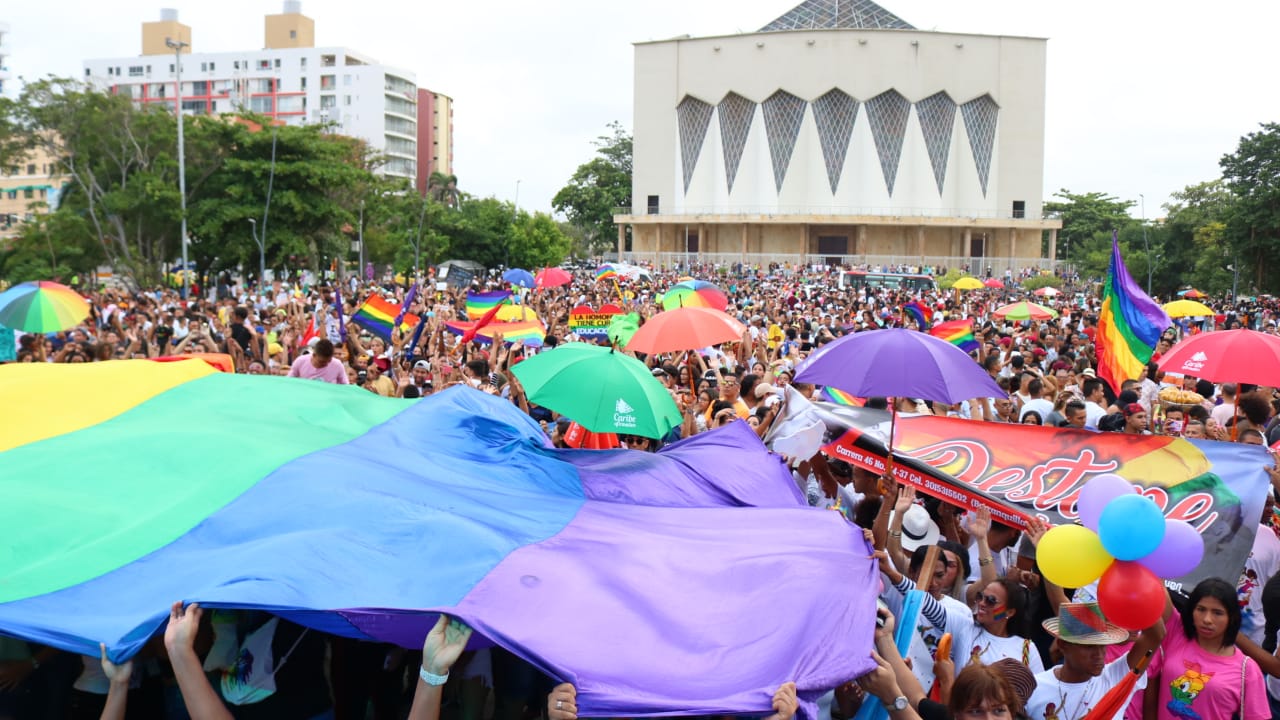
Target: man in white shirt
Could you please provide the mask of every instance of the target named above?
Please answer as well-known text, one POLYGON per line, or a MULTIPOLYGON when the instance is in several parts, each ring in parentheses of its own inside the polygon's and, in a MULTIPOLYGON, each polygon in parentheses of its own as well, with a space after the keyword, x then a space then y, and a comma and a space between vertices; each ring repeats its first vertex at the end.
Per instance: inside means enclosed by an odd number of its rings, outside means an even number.
POLYGON ((1233 383, 1223 383, 1221 387, 1221 394, 1223 402, 1219 405, 1214 407, 1210 414, 1210 418, 1215 421, 1221 426, 1226 427, 1236 412, 1236 403, 1237 385, 1233 383))
POLYGON ((1091 368, 1085 371, 1087 378, 1083 383, 1082 388, 1085 398, 1086 419, 1085 428, 1097 429, 1098 421, 1107 414, 1105 409, 1102 405, 1105 401, 1105 394, 1103 390, 1103 382, 1094 376, 1091 368))
MULTIPOLYGON (((1164 638, 1165 628, 1163 617, 1144 631, 1127 654, 1109 663, 1105 662, 1105 647, 1128 641, 1129 633, 1107 621, 1096 603, 1062 603, 1058 617, 1045 620, 1043 626, 1055 639, 1055 644, 1064 657, 1063 664, 1036 675, 1037 687, 1026 703, 1026 716, 1032 720, 1082 720, 1107 692, 1121 682, 1143 659, 1147 652, 1156 649, 1164 638)), ((1125 710, 1134 692, 1146 688, 1146 677, 1144 672, 1137 679, 1136 685, 1110 720, 1123 720, 1125 710)))

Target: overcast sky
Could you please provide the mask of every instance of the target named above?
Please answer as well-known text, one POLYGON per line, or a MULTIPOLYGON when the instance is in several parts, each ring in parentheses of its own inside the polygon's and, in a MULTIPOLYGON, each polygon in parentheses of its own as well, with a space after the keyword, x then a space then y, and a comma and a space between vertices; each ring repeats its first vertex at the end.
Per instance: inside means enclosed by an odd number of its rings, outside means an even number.
MULTIPOLYGON (((922 30, 1048 37, 1045 198, 1060 188, 1110 193, 1136 202, 1145 193, 1147 217, 1158 217, 1171 191, 1218 176, 1218 159, 1261 122, 1280 120, 1280 94, 1273 89, 1277 62, 1272 34, 1280 22, 1280 3, 1267 0, 1166 1, 1126 0, 1051 2, 1040 0, 886 0, 881 4, 922 30)), ((316 20, 317 44, 346 46, 417 74, 418 84, 455 98, 455 168, 462 190, 514 200, 518 179, 521 208, 549 211, 552 196, 593 152, 591 142, 614 119, 631 128, 633 42, 690 34, 696 36, 755 31, 800 0, 497 0, 462 2, 395 0, 303 0, 303 12, 316 20)), ((65 0, 57 3, 7 2, 0 18, 12 26, 10 68, 12 76, 82 75, 82 59, 138 54, 141 21, 158 19, 160 7, 178 7, 181 20, 192 27, 195 50, 214 52, 256 48, 262 45, 262 15, 280 12, 281 0, 111 0, 65 0)))

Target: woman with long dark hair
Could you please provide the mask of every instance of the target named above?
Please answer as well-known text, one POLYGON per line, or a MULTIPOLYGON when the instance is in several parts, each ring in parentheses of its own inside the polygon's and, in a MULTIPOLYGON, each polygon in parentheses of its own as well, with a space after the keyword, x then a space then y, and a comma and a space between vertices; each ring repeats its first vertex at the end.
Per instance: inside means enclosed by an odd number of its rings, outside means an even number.
POLYGON ((1201 581, 1193 590, 1182 613, 1173 612, 1168 622, 1159 673, 1158 693, 1148 693, 1147 718, 1153 715, 1161 720, 1266 720, 1271 717, 1264 678, 1258 665, 1235 645, 1241 622, 1241 613, 1235 587, 1221 579, 1212 578, 1201 581))
POLYGON ((964 648, 969 654, 969 664, 981 663, 989 665, 1006 658, 1015 660, 1028 667, 1033 674, 1042 672, 1044 668, 1038 649, 1030 639, 1029 593, 1024 586, 1008 578, 1000 578, 980 588, 973 607, 974 621, 970 634, 962 638, 956 638, 957 642, 964 642, 964 648))

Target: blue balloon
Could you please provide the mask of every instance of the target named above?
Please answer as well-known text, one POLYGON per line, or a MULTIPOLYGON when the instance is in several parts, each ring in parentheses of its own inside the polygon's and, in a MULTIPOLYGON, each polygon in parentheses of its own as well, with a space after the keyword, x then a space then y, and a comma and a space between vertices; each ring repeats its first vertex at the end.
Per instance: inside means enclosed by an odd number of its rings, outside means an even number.
POLYGON ((1141 495, 1131 494, 1112 499, 1103 510, 1098 522, 1098 533, 1105 549, 1118 560, 1132 561, 1145 557, 1157 549, 1163 540, 1165 532, 1165 518, 1153 500, 1141 495))

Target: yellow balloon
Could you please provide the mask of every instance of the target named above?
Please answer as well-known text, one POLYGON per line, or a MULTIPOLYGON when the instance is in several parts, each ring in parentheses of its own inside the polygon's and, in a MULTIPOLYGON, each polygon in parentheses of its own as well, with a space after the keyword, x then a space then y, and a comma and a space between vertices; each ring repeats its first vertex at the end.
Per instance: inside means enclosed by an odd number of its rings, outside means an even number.
POLYGON ((1115 560, 1105 549, 1096 533, 1080 525, 1064 525, 1052 528, 1041 540, 1036 550, 1037 561, 1044 578, 1064 588, 1077 588, 1085 586, 1099 578, 1115 560))

